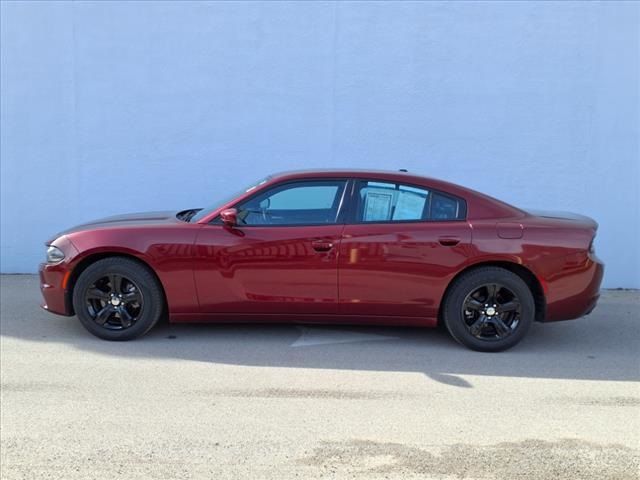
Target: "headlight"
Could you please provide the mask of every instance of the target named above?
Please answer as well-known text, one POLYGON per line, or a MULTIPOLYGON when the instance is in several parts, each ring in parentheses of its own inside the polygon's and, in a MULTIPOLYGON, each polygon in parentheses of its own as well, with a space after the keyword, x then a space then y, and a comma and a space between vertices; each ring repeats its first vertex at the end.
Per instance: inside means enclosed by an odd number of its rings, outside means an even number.
POLYGON ((46 257, 47 263, 52 264, 58 263, 64 260, 65 256, 63 252, 58 248, 54 246, 48 246, 47 251, 46 257))

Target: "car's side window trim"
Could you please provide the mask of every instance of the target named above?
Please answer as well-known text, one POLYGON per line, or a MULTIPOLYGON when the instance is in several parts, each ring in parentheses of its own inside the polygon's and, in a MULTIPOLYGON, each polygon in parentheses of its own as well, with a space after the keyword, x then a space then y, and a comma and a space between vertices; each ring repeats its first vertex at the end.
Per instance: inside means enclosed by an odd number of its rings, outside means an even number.
POLYGON ((340 199, 338 206, 338 211, 335 224, 339 224, 343 225, 346 223, 347 217, 348 206, 349 202, 347 196, 347 191, 351 189, 353 183, 352 179, 345 178, 340 179, 346 182, 345 183, 340 199))
POLYGON ((431 189, 429 211, 429 222, 458 222, 467 220, 467 202, 462 198, 452 194, 438 190, 431 189), (457 201, 456 210, 456 218, 448 220, 438 219, 432 219, 432 200, 435 195, 439 195, 457 201), (457 218, 460 214, 461 206, 462 208, 462 218, 457 218))
MULTIPOLYGON (((344 182, 338 203, 338 208, 335 222, 328 223, 324 222, 314 223, 271 224, 254 225, 248 224, 238 224, 237 228, 260 228, 293 227, 323 226, 336 225, 344 225, 346 221, 345 213, 347 209, 348 202, 345 193, 349 190, 352 183, 352 179, 345 177, 314 177, 312 178, 292 179, 271 185, 231 205, 229 208, 237 208, 239 204, 249 202, 256 197, 264 194, 272 190, 279 189, 287 185, 292 184, 323 182, 344 182)), ((221 225, 220 215, 218 215, 208 223, 212 224, 221 225)))
POLYGON ((344 198, 342 206, 343 224, 353 224, 354 216, 354 204, 355 186, 358 180, 359 179, 353 178, 349 178, 349 180, 345 192, 344 198))
POLYGON ((429 186, 394 180, 380 179, 375 179, 364 177, 353 177, 351 183, 352 183, 348 209, 347 224, 369 225, 384 224, 430 223, 466 222, 467 218, 467 211, 466 200, 450 193, 435 189, 429 186), (386 183, 415 188, 425 190, 429 192, 428 199, 428 218, 424 219, 408 220, 363 221, 357 218, 357 186, 359 182, 375 182, 386 183), (450 198, 458 202, 457 213, 459 213, 461 206, 463 210, 463 215, 461 218, 449 219, 432 219, 432 199, 435 194, 450 198))

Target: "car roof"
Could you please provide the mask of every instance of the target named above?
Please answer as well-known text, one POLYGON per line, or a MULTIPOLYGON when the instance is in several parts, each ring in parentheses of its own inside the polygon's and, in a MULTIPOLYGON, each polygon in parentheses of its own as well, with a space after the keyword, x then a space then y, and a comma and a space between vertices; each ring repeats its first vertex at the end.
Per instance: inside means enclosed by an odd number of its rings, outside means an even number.
POLYGON ((394 170, 372 169, 362 169, 332 168, 330 169, 297 169, 278 172, 271 175, 273 178, 278 177, 291 176, 302 177, 311 176, 329 177, 334 176, 357 177, 375 175, 373 176, 400 175, 408 175, 408 171, 404 169, 394 170))
POLYGON ((337 177, 360 178, 383 179, 395 180, 408 183, 428 184, 432 185, 436 183, 456 188, 465 188, 458 185, 431 177, 413 174, 405 170, 389 170, 347 169, 300 169, 280 172, 270 175, 269 180, 279 180, 305 178, 328 178, 337 177))
POLYGON ((463 186, 446 181, 401 170, 394 171, 390 170, 344 169, 308 169, 306 170, 297 170, 285 171, 273 174, 268 177, 268 184, 289 180, 313 178, 357 178, 393 181, 424 186, 429 189, 436 190, 463 198, 467 203, 467 219, 518 217, 525 213, 516 207, 482 193, 463 186))

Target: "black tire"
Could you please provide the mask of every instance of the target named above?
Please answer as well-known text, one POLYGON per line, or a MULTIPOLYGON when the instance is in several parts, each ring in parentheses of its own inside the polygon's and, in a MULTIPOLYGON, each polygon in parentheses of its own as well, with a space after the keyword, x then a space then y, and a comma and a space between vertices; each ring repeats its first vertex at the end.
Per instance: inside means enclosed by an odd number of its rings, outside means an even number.
POLYGON ((162 289, 154 274, 144 265, 134 260, 121 257, 109 257, 95 262, 86 268, 78 278, 73 291, 73 304, 75 312, 83 326, 94 335, 105 340, 120 341, 131 340, 148 332, 160 320, 164 307, 164 297, 162 289))
POLYGON ((497 267, 480 267, 462 275, 453 282, 443 303, 443 318, 445 326, 453 338, 463 345, 473 350, 487 352, 503 351, 516 345, 526 334, 535 318, 535 304, 533 296, 527 284, 516 273, 497 267), (494 300, 486 303, 490 299, 494 300))

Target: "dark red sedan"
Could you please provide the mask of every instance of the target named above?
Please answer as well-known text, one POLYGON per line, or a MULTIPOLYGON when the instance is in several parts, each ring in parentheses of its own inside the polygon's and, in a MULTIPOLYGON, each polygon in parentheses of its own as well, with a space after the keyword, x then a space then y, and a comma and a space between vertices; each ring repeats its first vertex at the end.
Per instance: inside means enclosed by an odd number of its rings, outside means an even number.
POLYGON ((165 313, 172 322, 281 322, 394 325, 435 327, 441 321, 456 340, 470 348, 489 352, 509 348, 521 340, 534 320, 542 322, 577 318, 590 312, 596 304, 604 268, 592 249, 598 224, 590 218, 573 214, 524 211, 475 191, 446 182, 400 172, 322 170, 284 173, 270 176, 233 197, 208 208, 117 216, 86 224, 61 233, 48 242, 47 261, 39 267, 45 310, 64 315, 77 315, 84 326, 96 336, 110 340, 128 340, 146 333, 165 313))

